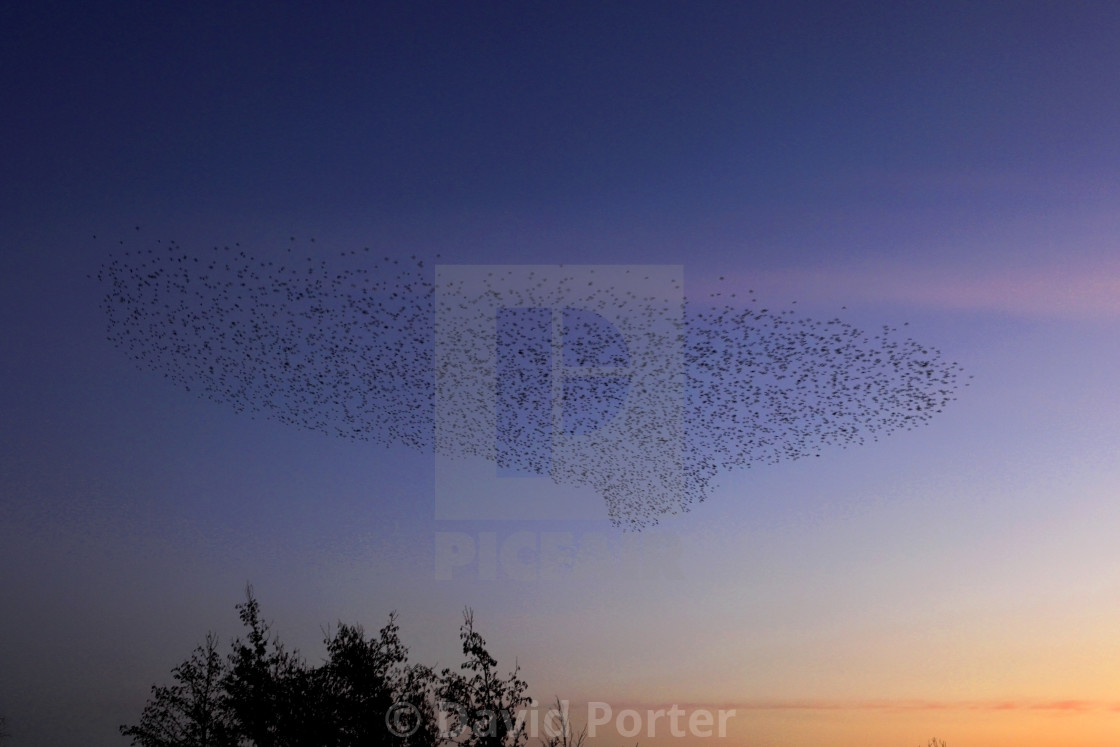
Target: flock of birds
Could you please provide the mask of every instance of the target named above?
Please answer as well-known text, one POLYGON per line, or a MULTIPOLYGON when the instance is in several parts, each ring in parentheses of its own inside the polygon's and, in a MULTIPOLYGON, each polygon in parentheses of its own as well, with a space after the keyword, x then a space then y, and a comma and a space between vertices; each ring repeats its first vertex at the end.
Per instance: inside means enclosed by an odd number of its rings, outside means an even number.
POLYGON ((516 268, 440 273, 415 256, 406 260, 377 256, 369 248, 326 255, 298 250, 294 237, 286 247, 257 258, 237 244, 193 253, 175 242, 159 242, 109 258, 96 275, 106 287, 103 305, 108 321, 108 339, 140 365, 205 398, 329 435, 386 445, 400 444, 453 457, 478 456, 509 472, 549 475, 558 483, 589 486, 602 496, 614 524, 638 530, 706 499, 721 471, 817 455, 826 447, 857 445, 924 424, 948 404, 964 381, 961 366, 887 326, 870 335, 837 318, 821 321, 724 300, 718 293, 699 303, 685 299, 677 281, 662 278, 663 292, 639 292, 602 267, 599 280, 565 282, 564 272, 516 268))

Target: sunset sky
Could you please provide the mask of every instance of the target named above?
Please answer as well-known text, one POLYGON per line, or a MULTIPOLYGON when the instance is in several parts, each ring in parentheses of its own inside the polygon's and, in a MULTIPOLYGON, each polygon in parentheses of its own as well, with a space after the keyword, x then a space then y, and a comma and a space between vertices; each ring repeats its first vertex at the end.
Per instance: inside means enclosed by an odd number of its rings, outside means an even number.
POLYGON ((938 735, 951 747, 1112 747, 1120 742, 1120 4, 1103 2, 879 3, 798 2, 78 3, 15 0, 0 7, 0 326, 0 706, 14 745, 123 746, 117 727, 137 720, 150 691, 213 629, 226 641, 240 633, 235 609, 249 581, 283 640, 319 662, 323 628, 341 619, 376 631, 394 609, 415 661, 457 665, 460 612, 468 605, 503 670, 517 662, 536 699, 637 709, 736 709, 725 737, 631 736, 601 728, 593 744, 698 747, 911 747, 938 735), (641 534, 613 528, 602 501, 586 491, 556 487, 557 516, 510 521, 470 512, 487 488, 461 480, 469 518, 440 517, 434 453, 341 439, 221 405, 141 367, 108 340, 98 271, 114 257, 176 240, 187 256, 236 243, 262 261, 295 250, 323 262, 366 246, 382 258, 422 257, 426 265, 679 265, 687 299, 754 292, 755 305, 872 330, 895 326, 972 375, 947 408, 917 429, 815 457, 721 473, 707 500, 641 534), (556 571, 532 551, 490 576, 475 562, 440 574, 440 541, 552 543, 559 532, 609 553, 582 571, 556 571))

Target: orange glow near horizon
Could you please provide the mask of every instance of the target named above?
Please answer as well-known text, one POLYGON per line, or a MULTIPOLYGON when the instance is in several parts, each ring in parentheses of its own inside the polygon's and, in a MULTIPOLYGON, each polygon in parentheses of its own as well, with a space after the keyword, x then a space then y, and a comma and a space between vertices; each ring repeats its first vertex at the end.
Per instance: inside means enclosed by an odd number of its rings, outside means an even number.
MULTIPOLYGON (((610 723, 598 727, 589 744, 634 745, 661 747, 866 747, 925 746, 932 736, 945 740, 948 747, 992 747, 997 744, 1018 747, 1114 747, 1120 740, 1120 701, 1040 700, 943 701, 884 700, 876 701, 752 701, 714 705, 677 703, 611 703, 610 723), (697 709, 711 712, 710 724, 717 724, 719 708, 735 714, 726 717, 726 737, 718 738, 713 727, 709 736, 687 734, 689 717, 697 709), (678 723, 685 736, 672 736, 667 716, 654 716, 657 711, 666 711, 674 705, 685 711, 678 723), (618 722, 619 714, 627 709, 637 713, 618 722), (649 726, 652 719, 655 727, 651 736, 649 726)), ((569 702, 570 714, 577 731, 587 723, 588 703, 569 702)))

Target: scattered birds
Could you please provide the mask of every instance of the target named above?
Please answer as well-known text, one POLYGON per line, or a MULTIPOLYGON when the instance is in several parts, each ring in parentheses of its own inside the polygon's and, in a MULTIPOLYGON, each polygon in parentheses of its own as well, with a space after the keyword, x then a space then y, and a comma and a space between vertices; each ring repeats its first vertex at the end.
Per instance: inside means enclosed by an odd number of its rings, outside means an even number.
POLYGON ((673 309, 664 299, 589 283, 580 293, 545 281, 511 291, 496 267, 487 277, 490 307, 502 307, 499 353, 479 352, 476 332, 485 308, 452 288, 436 289, 434 272, 419 258, 376 257, 369 248, 342 252, 331 261, 295 252, 293 235, 287 246, 258 257, 236 244, 193 253, 174 241, 108 258, 99 271, 109 341, 145 369, 159 372, 174 384, 227 406, 333 436, 388 446, 396 444, 455 457, 478 456, 504 467, 594 488, 604 498, 612 522, 627 529, 642 529, 707 498, 721 472, 819 455, 824 448, 856 446, 925 424, 951 402, 964 382, 960 365, 888 326, 869 334, 837 318, 822 320, 720 301, 721 292, 673 309), (571 369, 606 368, 609 375, 570 375, 554 387, 549 354, 555 329, 561 329, 562 365, 571 369), (636 327, 612 341, 596 331, 595 317, 609 314, 633 320, 636 327), (628 345, 650 319, 668 322, 658 328, 671 347, 628 345), (439 392, 456 391, 456 417, 436 419, 439 392), (444 353, 436 356, 437 310, 444 353), (565 451, 552 449, 558 438, 576 446, 565 451))

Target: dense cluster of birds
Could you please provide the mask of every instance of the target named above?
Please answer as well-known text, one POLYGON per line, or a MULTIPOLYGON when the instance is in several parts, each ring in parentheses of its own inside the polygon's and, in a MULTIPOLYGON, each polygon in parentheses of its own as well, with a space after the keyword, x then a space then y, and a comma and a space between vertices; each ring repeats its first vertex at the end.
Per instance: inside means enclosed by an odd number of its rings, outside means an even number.
POLYGON ((702 497, 691 479, 685 445, 684 392, 686 384, 683 342, 683 289, 680 274, 635 267, 510 267, 466 266, 437 271, 434 298, 436 325, 436 450, 439 454, 476 456, 495 463, 504 473, 548 475, 559 484, 586 486, 605 498, 610 518, 627 527, 641 527, 702 497))
POLYGON ((237 244, 194 253, 171 241, 111 255, 96 276, 104 284, 108 339, 140 365, 205 398, 329 435, 386 445, 400 444, 453 457, 478 456, 511 473, 548 475, 559 484, 590 486, 604 498, 613 523, 638 530, 706 498, 721 471, 817 455, 826 447, 851 446, 924 424, 948 404, 965 381, 960 366, 888 326, 870 335, 837 318, 820 321, 715 294, 701 301, 685 300, 677 278, 622 278, 640 268, 572 268, 570 273, 528 268, 482 268, 440 273, 421 259, 377 256, 369 248, 326 254, 298 251, 294 237, 286 247, 257 258, 237 244))

